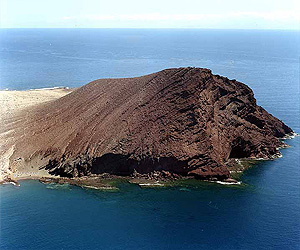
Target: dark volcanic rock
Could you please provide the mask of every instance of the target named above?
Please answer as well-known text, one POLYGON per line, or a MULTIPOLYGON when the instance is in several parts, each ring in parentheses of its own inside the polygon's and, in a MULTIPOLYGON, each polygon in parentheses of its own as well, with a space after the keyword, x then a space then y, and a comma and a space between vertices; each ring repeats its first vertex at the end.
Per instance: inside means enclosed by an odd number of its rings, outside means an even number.
POLYGON ((22 164, 40 164, 54 174, 68 177, 107 173, 121 175, 129 175, 136 172, 143 174, 155 171, 166 171, 170 173, 185 175, 193 175, 199 178, 208 179, 212 178, 225 179, 230 175, 225 163, 231 158, 270 158, 282 144, 278 139, 293 131, 282 122, 257 105, 252 90, 242 83, 212 74, 210 70, 199 68, 175 68, 136 78, 116 79, 102 79, 94 81, 55 101, 44 105, 27 114, 23 129, 18 132, 22 134, 16 143, 15 151, 11 159, 22 157, 22 164))

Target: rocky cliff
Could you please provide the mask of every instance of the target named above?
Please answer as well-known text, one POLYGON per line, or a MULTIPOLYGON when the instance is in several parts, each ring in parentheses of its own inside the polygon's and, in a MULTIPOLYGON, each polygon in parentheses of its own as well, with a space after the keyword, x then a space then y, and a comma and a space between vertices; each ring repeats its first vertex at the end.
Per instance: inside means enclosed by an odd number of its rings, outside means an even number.
POLYGON ((268 158, 277 153, 282 143, 278 139, 293 131, 289 127, 257 105, 252 90, 243 83, 213 74, 210 70, 201 68, 175 68, 140 77, 119 79, 102 79, 94 81, 61 98, 38 107, 24 114, 16 130, 16 138, 14 152, 10 158, 12 170, 37 164, 53 174, 68 177, 107 173, 119 175, 129 175, 134 172, 145 173, 162 170, 181 175, 192 175, 204 179, 216 178, 225 179, 230 176, 226 163, 233 158, 268 158))

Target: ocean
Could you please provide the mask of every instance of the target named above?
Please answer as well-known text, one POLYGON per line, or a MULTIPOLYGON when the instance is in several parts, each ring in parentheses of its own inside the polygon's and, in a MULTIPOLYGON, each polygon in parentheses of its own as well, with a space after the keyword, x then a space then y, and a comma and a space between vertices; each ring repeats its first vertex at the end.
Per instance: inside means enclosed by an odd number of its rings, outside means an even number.
MULTIPOLYGON (((21 186, 0 185, 0 249, 219 249, 300 249, 300 137, 285 141, 292 147, 281 150, 284 157, 271 161, 261 161, 241 176, 242 185, 230 186, 196 181, 176 187, 160 188, 140 188, 132 184, 120 183, 120 192, 106 192, 65 185, 45 185, 33 180, 20 181, 21 186)), ((78 87, 90 81, 101 78, 128 77, 138 76, 159 71, 166 68, 191 66, 210 68, 213 73, 243 82, 252 88, 258 103, 272 114, 282 120, 296 132, 300 133, 299 40, 299 31, 261 30, 193 30, 163 29, 159 30, 125 29, 0 29, 0 89, 21 90, 59 86, 78 87)))

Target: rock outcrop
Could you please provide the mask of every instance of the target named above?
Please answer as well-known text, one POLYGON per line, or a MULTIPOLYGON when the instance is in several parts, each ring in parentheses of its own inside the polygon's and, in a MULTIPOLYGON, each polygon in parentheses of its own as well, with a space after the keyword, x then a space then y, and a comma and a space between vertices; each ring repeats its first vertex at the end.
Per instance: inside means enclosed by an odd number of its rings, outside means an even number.
POLYGON ((102 79, 94 81, 57 100, 44 104, 25 114, 18 124, 15 134, 16 138, 14 152, 10 159, 12 169, 24 168, 36 164, 53 174, 68 177, 72 177, 108 173, 118 175, 130 175, 136 172, 143 174, 155 171, 163 171, 183 175, 192 175, 202 179, 227 179, 230 175, 226 163, 232 158, 268 158, 277 153, 282 143, 279 139, 292 131, 289 127, 257 105, 252 90, 243 83, 213 74, 209 69, 197 68, 175 68, 140 77, 119 79, 102 79))

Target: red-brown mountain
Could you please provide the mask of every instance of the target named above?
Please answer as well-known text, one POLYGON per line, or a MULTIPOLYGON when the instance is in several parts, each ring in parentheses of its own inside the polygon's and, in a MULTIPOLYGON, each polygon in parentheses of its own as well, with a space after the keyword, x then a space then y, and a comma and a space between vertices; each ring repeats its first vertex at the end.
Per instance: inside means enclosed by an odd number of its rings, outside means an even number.
POLYGON ((212 178, 225 179, 230 175, 225 163, 231 158, 243 158, 247 157, 268 158, 278 152, 278 147, 283 144, 277 139, 293 131, 289 127, 257 105, 252 90, 243 83, 213 74, 209 69, 197 68, 175 68, 140 77, 119 79, 101 79, 92 82, 59 99, 41 106, 26 114, 26 119, 19 133, 23 135, 16 141, 15 151, 11 159, 12 164, 22 165, 39 164, 54 174, 69 177, 103 173, 105 172, 120 175, 130 175, 135 170, 140 173, 146 173, 156 170, 164 170, 183 175, 193 175, 206 179, 212 178))

